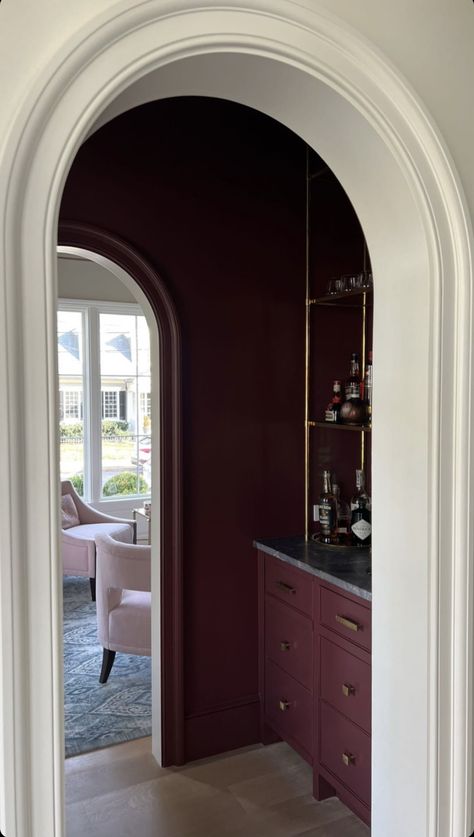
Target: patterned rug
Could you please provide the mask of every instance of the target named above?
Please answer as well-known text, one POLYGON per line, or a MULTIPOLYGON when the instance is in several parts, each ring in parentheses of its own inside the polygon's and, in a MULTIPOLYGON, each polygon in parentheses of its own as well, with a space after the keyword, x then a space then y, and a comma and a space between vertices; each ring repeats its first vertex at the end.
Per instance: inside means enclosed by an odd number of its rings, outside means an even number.
POLYGON ((102 661, 102 648, 98 645, 95 603, 91 602, 89 579, 77 577, 64 577, 64 662, 65 708, 65 745, 66 757, 72 756, 151 734, 151 658, 117 653, 112 671, 106 684, 98 684, 102 661))

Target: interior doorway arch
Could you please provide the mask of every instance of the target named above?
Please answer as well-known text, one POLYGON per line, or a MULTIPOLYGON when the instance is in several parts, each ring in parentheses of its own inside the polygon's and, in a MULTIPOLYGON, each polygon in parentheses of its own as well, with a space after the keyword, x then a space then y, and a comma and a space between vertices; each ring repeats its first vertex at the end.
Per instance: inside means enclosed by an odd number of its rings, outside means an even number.
POLYGON ((366 233, 377 284, 377 306, 374 332, 377 424, 373 434, 373 545, 378 557, 374 570, 373 835, 378 837, 412 833, 420 837, 464 837, 472 828, 470 788, 471 682, 471 469, 464 452, 470 450, 471 366, 470 326, 472 314, 469 226, 457 180, 432 122, 395 71, 368 44, 334 20, 286 1, 247 0, 246 8, 235 9, 230 0, 212 0, 202 8, 189 0, 100 13, 58 53, 14 122, 0 173, 8 184, 2 208, 5 291, 4 331, 6 350, 2 369, 7 405, 1 451, 7 465, 9 487, 2 524, 2 598, 3 740, 13 768, 3 776, 7 836, 26 837, 40 832, 62 837, 62 766, 60 658, 56 631, 59 572, 56 504, 54 319, 56 227, 60 193, 76 151, 98 118, 118 96, 153 72, 160 86, 154 95, 217 95, 255 107, 288 125, 329 162, 352 201, 366 233), (400 405, 403 392, 416 392, 417 408, 407 423, 400 405), (46 490, 40 498, 26 475, 33 470, 46 490), (27 391, 38 407, 34 419, 24 407, 27 391), (396 538, 386 537, 396 525, 396 538), (38 448, 37 437, 49 442, 38 448))
POLYGON ((159 419, 152 425, 152 434, 157 434, 151 450, 159 451, 152 468, 152 484, 158 485, 159 515, 153 515, 152 543, 158 546, 152 548, 152 591, 157 605, 152 610, 152 639, 155 664, 152 668, 152 752, 162 766, 183 763, 183 696, 182 675, 183 663, 182 640, 183 621, 182 562, 181 411, 181 340, 179 322, 173 301, 162 279, 154 268, 129 244, 111 232, 83 224, 61 222, 58 231, 58 246, 62 251, 72 249, 104 265, 123 282, 129 276, 138 287, 150 328, 152 356, 159 357, 159 368, 153 370, 152 400, 153 412, 159 419), (152 352, 155 345, 159 352, 152 352))

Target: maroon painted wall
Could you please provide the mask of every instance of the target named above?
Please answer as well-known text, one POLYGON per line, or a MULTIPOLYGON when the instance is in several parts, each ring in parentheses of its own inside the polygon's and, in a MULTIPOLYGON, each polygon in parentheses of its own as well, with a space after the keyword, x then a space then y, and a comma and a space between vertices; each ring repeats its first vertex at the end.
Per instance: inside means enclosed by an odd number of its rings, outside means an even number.
POLYGON ((303 528, 304 418, 305 144, 284 127, 255 111, 220 100, 186 98, 150 103, 118 117, 91 137, 78 153, 64 190, 60 219, 97 225, 127 240, 153 264, 164 279, 175 302, 181 322, 183 346, 184 552, 185 662, 185 749, 187 760, 258 740, 257 667, 257 563, 252 544, 253 537, 302 533, 303 528))

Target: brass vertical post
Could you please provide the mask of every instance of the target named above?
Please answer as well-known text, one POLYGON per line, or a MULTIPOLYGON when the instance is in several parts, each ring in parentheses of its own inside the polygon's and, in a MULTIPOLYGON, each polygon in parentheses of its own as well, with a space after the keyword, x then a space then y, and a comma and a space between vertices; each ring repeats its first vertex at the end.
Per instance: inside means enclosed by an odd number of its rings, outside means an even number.
MULTIPOLYGON (((366 291, 362 295, 362 337, 361 360, 361 380, 365 373, 365 364, 366 342, 366 291)), ((364 431, 361 431, 361 462, 360 466, 361 470, 364 470, 365 462, 365 435, 364 431)), ((365 271, 365 257, 364 259, 364 273, 365 271)), ((365 254, 365 247, 364 252, 365 254)))
POLYGON ((310 243, 309 239, 310 227, 310 187, 309 164, 309 149, 307 145, 306 150, 306 206, 305 229, 305 398, 304 417, 305 437, 304 466, 305 470, 304 491, 305 513, 305 540, 309 539, 309 488, 310 444, 309 406, 310 388, 310 278, 309 274, 310 268, 310 243))

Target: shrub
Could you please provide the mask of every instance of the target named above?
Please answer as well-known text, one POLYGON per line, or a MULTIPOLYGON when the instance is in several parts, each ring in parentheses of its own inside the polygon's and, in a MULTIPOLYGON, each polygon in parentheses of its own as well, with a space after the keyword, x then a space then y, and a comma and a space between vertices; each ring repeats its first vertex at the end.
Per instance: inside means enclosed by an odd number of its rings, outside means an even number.
POLYGON ((118 420, 106 419, 102 421, 102 435, 105 436, 111 436, 111 437, 123 435, 129 430, 129 422, 122 420, 118 420))
POLYGON ((60 422, 60 440, 75 438, 83 438, 84 430, 83 421, 71 423, 67 422, 60 422))
POLYGON ((103 495, 108 497, 118 495, 144 494, 149 492, 149 486, 142 476, 139 476, 137 482, 137 474, 132 472, 123 472, 110 478, 104 483, 103 490, 103 495))
POLYGON ((83 474, 76 474, 72 476, 71 475, 70 480, 74 487, 77 493, 82 497, 84 492, 84 485, 83 474))

